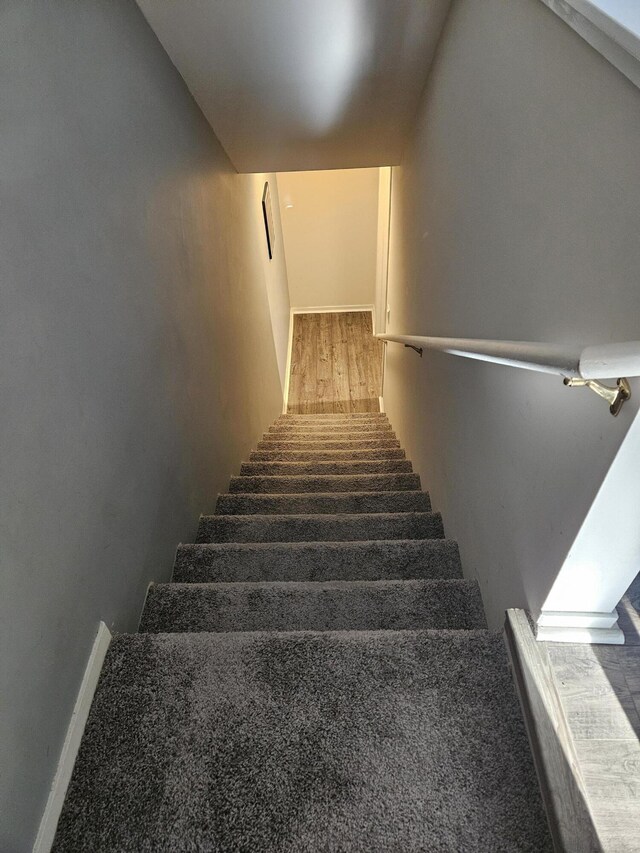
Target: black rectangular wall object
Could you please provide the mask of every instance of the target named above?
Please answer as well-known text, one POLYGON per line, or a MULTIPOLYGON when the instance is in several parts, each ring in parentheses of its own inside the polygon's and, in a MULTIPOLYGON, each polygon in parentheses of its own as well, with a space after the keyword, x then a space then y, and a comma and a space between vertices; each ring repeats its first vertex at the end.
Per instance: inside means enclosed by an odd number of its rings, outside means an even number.
POLYGON ((262 206, 265 228, 269 258, 273 259, 273 249, 275 242, 275 233, 273 216, 269 183, 265 182, 262 199, 262 206))

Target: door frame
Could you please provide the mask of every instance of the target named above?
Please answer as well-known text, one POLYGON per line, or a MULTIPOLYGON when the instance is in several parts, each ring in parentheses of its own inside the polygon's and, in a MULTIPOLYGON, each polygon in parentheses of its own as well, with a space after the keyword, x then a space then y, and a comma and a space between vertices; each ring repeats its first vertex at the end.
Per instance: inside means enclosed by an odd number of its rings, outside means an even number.
POLYGON ((387 302, 388 286, 389 251, 391 204, 392 167, 388 166, 379 168, 378 211, 377 238, 377 256, 374 318, 374 334, 384 334, 387 328, 388 306, 387 302))

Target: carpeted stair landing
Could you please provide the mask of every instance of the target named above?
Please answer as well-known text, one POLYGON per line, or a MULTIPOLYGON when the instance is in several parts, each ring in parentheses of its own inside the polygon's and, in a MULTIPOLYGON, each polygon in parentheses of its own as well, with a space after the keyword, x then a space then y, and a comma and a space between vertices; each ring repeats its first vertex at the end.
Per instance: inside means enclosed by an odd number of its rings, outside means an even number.
POLYGON ((178 547, 172 583, 151 586, 137 635, 116 635, 107 655, 54 842, 55 853, 161 851, 269 853, 454 851, 458 853, 541 853, 552 850, 521 716, 508 669, 502 636, 487 631, 477 582, 463 579, 457 545, 445 537, 442 525, 383 413, 350 415, 281 416, 216 503, 216 514, 201 517, 196 543, 178 547))

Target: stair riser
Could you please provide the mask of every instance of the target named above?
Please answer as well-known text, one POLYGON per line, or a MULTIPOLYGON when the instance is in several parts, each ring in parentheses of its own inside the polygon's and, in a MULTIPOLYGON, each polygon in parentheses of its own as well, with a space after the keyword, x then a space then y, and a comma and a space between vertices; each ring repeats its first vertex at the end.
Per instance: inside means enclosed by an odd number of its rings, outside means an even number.
POLYGON ((270 427, 266 435, 312 436, 321 435, 334 436, 339 435, 350 436, 354 436, 369 434, 382 436, 389 435, 395 438, 395 435, 390 424, 372 424, 339 426, 323 425, 304 425, 299 427, 282 425, 274 426, 270 427))
POLYGON ((287 412, 279 415, 277 419, 284 418, 336 418, 334 417, 351 418, 382 417, 387 417, 387 413, 376 408, 376 410, 367 412, 357 412, 353 411, 339 412, 328 412, 306 413, 287 412))
POLYGON ((348 421, 325 420, 298 422, 283 421, 279 422, 277 421, 271 424, 268 429, 269 432, 280 431, 291 431, 296 432, 313 431, 332 431, 335 429, 359 431, 369 431, 373 430, 388 431, 392 430, 392 425, 387 419, 376 419, 374 420, 348 421))
POLYGON ((324 461, 337 462, 384 459, 405 459, 405 451, 399 448, 387 448, 383 450, 370 449, 342 451, 334 450, 298 451, 291 450, 287 451, 254 451, 250 454, 249 461, 254 462, 289 462, 324 461))
POLYGON ((353 514, 342 515, 260 516, 201 516, 196 543, 248 542, 292 542, 443 538, 444 532, 440 513, 418 513, 384 514, 380 513, 363 515, 353 514))
POLYGON ((304 415, 280 415, 274 422, 274 424, 292 424, 296 425, 300 424, 317 423, 315 422, 332 424, 351 423, 382 422, 389 423, 386 413, 377 413, 330 414, 304 415))
POLYGON ((398 439, 393 431, 348 431, 334 430, 336 431, 312 432, 308 431, 299 433, 291 432, 272 432, 263 434, 262 440, 293 441, 298 443, 310 441, 320 442, 337 441, 347 441, 376 440, 381 441, 398 439))
POLYGON ((328 451, 332 450, 345 451, 364 449, 382 450, 388 448, 400 449, 400 442, 396 439, 387 439, 383 440, 369 439, 352 441, 332 440, 317 441, 275 440, 268 439, 259 441, 256 448, 260 451, 283 450, 313 451, 315 450, 328 451))
POLYGON ((385 419, 372 419, 370 420, 364 420, 350 421, 344 420, 340 421, 334 420, 310 420, 305 422, 299 421, 276 421, 268 428, 271 430, 288 430, 303 431, 311 429, 313 430, 328 431, 336 430, 345 431, 352 431, 366 429, 388 429, 392 428, 390 422, 385 419))
POLYGON ((240 474, 244 476, 294 476, 308 474, 324 475, 400 473, 412 473, 412 465, 410 460, 377 460, 333 461, 281 462, 250 462, 242 464, 240 474))
POLYGON ((463 580, 445 581, 358 582, 250 584, 214 584, 203 586, 167 584, 150 587, 139 631, 152 633, 311 630, 324 631, 361 630, 482 629, 487 627, 477 583, 463 580))
POLYGON ((233 493, 241 492, 264 493, 340 492, 359 491, 391 491, 420 490, 420 479, 418 474, 378 474, 307 476, 267 476, 231 477, 229 491, 233 493))
POLYGON ((432 511, 428 493, 404 491, 406 492, 358 493, 327 493, 316 495, 259 495, 243 494, 237 495, 225 494, 218 497, 216 508, 216 515, 279 514, 311 514, 425 512, 432 511))
POLYGON ((172 581, 185 583, 228 582, 359 580, 398 579, 460 578, 462 573, 458 544, 451 540, 434 539, 430 540, 408 540, 330 543, 325 542, 280 544, 182 545, 177 550, 172 581))

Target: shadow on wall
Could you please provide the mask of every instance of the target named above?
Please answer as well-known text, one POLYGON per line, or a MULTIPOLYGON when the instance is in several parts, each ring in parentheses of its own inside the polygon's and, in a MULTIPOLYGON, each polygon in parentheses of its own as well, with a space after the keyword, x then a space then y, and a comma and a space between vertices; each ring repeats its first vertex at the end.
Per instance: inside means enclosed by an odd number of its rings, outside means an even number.
MULTIPOLYGON (((640 268, 637 140, 640 135, 640 93, 549 9, 534 0, 463 2, 453 4, 419 112, 415 137, 400 168, 394 169, 389 292, 391 333, 570 343, 636 340, 640 298, 633 271, 640 268)), ((500 628, 505 608, 518 605, 539 612, 635 414, 640 383, 632 379, 633 400, 614 421, 601 400, 587 392, 564 388, 560 379, 433 353, 419 361, 411 352, 388 345, 384 406, 447 522, 447 534, 459 540, 466 572, 479 578, 491 627, 500 628)))
POLYGON ((5 302, 0 316, 3 408, 0 427, 2 579, 0 626, 3 661, 1 695, 11 697, 0 718, 1 850, 27 850, 32 846, 98 621, 118 630, 135 630, 148 582, 168 579, 177 542, 192 539, 200 512, 206 511, 252 444, 282 409, 282 390, 271 319, 257 178, 237 175, 169 59, 134 3, 25 3, 9 0, 0 10, 3 85, 12 116, 0 157, 6 218, 0 237, 5 302))

